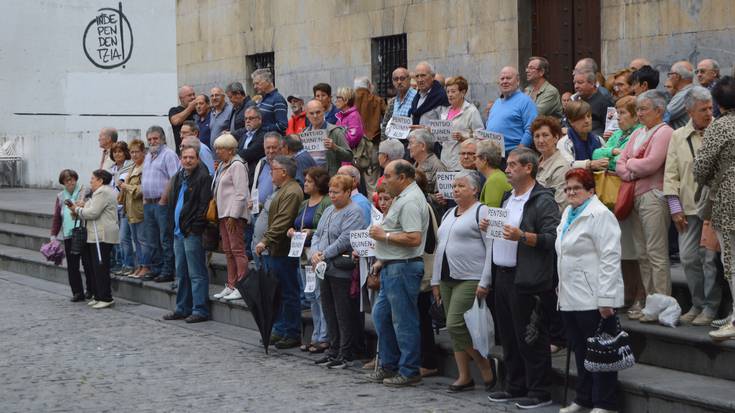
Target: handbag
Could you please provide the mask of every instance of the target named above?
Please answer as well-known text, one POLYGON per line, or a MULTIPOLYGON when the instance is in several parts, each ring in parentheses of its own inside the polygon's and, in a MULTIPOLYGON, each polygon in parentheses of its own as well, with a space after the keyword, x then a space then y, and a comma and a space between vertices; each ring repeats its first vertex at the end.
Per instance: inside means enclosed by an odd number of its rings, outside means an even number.
POLYGON ((595 334, 587 339, 587 345, 584 364, 586 370, 592 372, 614 372, 626 369, 635 365, 635 358, 631 349, 629 336, 626 332, 622 330, 618 317, 615 315, 616 328, 616 332, 614 336, 602 331, 603 323, 607 320, 601 319, 595 334))
POLYGON ((215 198, 213 197, 209 202, 207 211, 206 212, 206 221, 210 223, 217 224, 218 222, 218 214, 216 202, 215 198))
POLYGON ((372 165, 377 163, 376 159, 374 163, 371 155, 372 155, 374 143, 367 137, 363 136, 358 144, 353 151, 354 155, 353 160, 354 164, 360 171, 368 169, 372 165))
POLYGON ((74 255, 81 255, 86 245, 87 241, 87 231, 86 226, 76 225, 79 221, 78 217, 75 221, 75 225, 71 232, 71 236, 70 253, 74 255))
MULTIPOLYGON (((623 221, 628 217, 634 206, 636 180, 632 181, 621 181, 621 184, 613 210, 614 214, 619 221, 623 221)), ((653 138, 653 136, 661 126, 659 126, 654 129, 647 132, 647 136, 646 141, 635 156, 638 159, 643 158, 647 147, 653 138)), ((633 141, 629 141, 627 145, 633 145, 633 141)))
POLYGON ((610 209, 614 209, 620 189, 622 181, 620 177, 614 173, 607 171, 599 171, 594 172, 595 188, 596 195, 603 204, 610 209))

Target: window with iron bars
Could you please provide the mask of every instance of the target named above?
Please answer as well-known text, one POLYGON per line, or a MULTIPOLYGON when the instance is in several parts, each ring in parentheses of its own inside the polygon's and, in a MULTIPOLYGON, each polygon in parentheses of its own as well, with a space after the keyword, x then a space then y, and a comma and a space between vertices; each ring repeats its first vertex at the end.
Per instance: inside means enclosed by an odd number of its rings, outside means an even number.
POLYGON ((375 93, 383 97, 388 98, 395 95, 392 84, 392 72, 398 67, 407 67, 407 47, 406 34, 379 37, 371 39, 372 71, 372 79, 375 85, 375 93))
POLYGON ((256 70, 266 68, 270 69, 273 79, 273 84, 276 85, 275 70, 275 63, 274 52, 268 52, 266 53, 259 53, 246 56, 246 64, 247 76, 246 80, 247 85, 246 87, 249 94, 253 96, 254 92, 250 75, 256 70))

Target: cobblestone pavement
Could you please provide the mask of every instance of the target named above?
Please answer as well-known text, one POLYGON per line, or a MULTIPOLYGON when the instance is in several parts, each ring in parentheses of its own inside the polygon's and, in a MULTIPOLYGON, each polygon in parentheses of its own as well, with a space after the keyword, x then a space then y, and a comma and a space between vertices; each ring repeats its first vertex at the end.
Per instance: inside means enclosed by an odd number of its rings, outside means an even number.
POLYGON ((180 321, 168 322, 159 321, 164 310, 120 300, 112 310, 93 310, 82 303, 69 303, 67 286, 12 273, 0 271, 0 412, 25 412, 110 411, 119 412, 324 411, 503 411, 516 409, 500 405, 501 410, 491 410, 482 390, 452 395, 445 390, 450 378, 431 378, 415 388, 395 389, 364 382, 359 369, 331 371, 313 365, 310 358, 297 351, 287 352, 273 350, 270 356, 264 355, 256 332, 215 322, 188 325, 180 321))

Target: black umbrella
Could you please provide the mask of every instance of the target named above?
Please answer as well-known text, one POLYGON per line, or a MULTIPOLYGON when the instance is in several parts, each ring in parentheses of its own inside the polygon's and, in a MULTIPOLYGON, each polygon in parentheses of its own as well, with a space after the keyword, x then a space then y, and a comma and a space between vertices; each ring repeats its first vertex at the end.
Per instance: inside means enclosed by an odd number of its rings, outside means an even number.
POLYGON ((252 314, 259 329, 266 354, 268 354, 268 348, 270 344, 271 332, 276 316, 277 318, 281 303, 281 295, 279 282, 275 275, 266 271, 262 266, 259 268, 251 268, 247 276, 237 282, 236 287, 242 296, 249 310, 252 314))

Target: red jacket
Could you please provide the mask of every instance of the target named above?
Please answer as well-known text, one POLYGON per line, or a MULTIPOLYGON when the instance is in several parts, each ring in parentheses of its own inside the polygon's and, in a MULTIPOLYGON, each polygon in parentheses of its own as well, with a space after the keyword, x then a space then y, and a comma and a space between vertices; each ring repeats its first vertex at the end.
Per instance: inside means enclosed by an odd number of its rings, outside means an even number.
POLYGON ((305 129, 306 125, 306 114, 307 113, 303 112, 299 115, 292 115, 288 122, 288 126, 286 130, 286 134, 299 134, 305 129))

